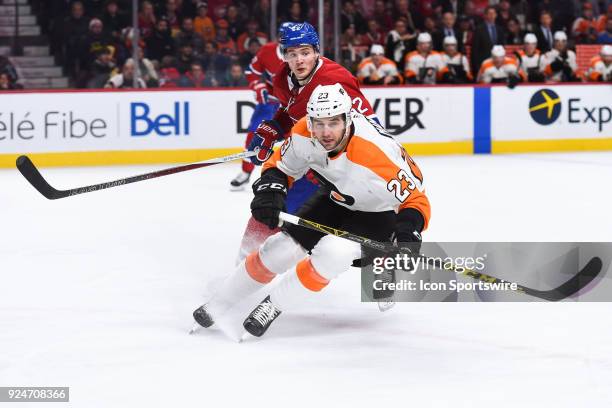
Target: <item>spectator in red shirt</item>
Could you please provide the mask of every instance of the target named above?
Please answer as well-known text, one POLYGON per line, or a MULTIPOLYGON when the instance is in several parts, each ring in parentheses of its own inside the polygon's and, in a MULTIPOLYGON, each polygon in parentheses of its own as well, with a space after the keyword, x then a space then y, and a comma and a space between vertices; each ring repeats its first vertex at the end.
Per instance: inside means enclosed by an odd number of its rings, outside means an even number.
POLYGON ((370 19, 367 23, 368 28, 366 32, 362 37, 362 44, 363 44, 369 47, 374 44, 383 44, 385 40, 384 34, 379 28, 377 21, 374 19, 370 19))
POLYGON ((162 58, 160 66, 161 66, 159 78, 159 86, 164 88, 171 87, 177 87, 181 76, 179 72, 176 68, 176 61, 174 57, 169 55, 167 55, 162 58))
POLYGON ((157 18, 156 17, 153 6, 151 2, 146 0, 141 3, 141 9, 138 16, 138 22, 142 37, 145 38, 149 37, 152 33, 156 25, 157 18))
POLYGON ((178 87, 189 88, 197 88, 206 86, 205 83, 205 75, 202 66, 199 62, 194 62, 190 65, 190 69, 183 74, 180 79, 178 83, 178 87))

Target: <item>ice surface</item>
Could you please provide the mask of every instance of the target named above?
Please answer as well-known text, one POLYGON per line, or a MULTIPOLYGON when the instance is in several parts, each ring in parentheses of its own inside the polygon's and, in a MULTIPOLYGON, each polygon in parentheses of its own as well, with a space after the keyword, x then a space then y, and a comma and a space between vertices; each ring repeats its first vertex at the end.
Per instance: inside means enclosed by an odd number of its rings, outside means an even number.
MULTIPOLYGON (((400 304, 383 315, 374 304, 360 304, 358 271, 347 272, 320 294, 319 298, 293 313, 283 314, 264 337, 236 343, 216 329, 188 336, 192 310, 204 302, 209 288, 231 270, 248 213, 249 192, 230 193, 227 186, 239 167, 232 163, 56 201, 44 200, 14 169, 0 172, 0 386, 71 386, 70 403, 53 406, 92 407, 355 407, 376 405, 410 407, 612 407, 612 307, 606 303, 400 304)), ((432 221, 424 239, 431 241, 612 241, 611 189, 612 153, 436 157, 416 158, 424 173, 432 206, 432 221)), ((45 176, 57 188, 68 188, 150 171, 151 167, 42 169, 45 176)), ((264 296, 259 294, 220 322, 235 337, 246 312, 264 296)))

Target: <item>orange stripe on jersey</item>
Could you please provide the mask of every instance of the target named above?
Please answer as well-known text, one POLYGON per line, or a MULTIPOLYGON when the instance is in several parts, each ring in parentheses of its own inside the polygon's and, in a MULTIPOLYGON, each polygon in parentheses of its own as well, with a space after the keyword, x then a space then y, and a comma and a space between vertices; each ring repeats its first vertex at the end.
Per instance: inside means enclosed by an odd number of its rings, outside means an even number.
MULTIPOLYGON (((409 196, 403 202, 399 202, 399 209, 409 208, 413 208, 419 211, 423 216, 426 230, 430 216, 430 205, 428 200, 424 193, 415 188, 411 190, 408 189, 408 182, 399 176, 400 168, 375 144, 354 134, 347 148, 346 153, 347 159, 354 163, 370 169, 387 183, 391 182, 391 180, 397 180, 401 183, 402 190, 410 190, 409 196)), ((409 162, 407 157, 407 163, 411 169, 414 165, 415 170, 411 170, 415 178, 420 176, 420 171, 414 162, 409 162)))
POLYGON ((410 52, 405 56, 404 61, 406 62, 412 57, 419 54, 417 51, 412 51, 410 52))
POLYGON ((297 134, 304 137, 310 137, 311 134, 308 129, 307 119, 306 115, 299 120, 295 123, 291 131, 291 134, 297 134))
POLYGON ((245 267, 247 272, 251 278, 260 283, 265 284, 269 283, 276 275, 267 268, 262 262, 258 251, 255 251, 247 256, 245 262, 245 267))
POLYGON ((321 290, 328 285, 330 281, 319 274, 314 267, 310 259, 304 259, 297 264, 296 269, 296 273, 300 281, 304 287, 312 291, 317 292, 321 290))
MULTIPOLYGON (((298 137, 310 137, 310 133, 307 127, 307 117, 303 117, 295 123, 290 132, 291 137, 297 136, 298 137)), ((283 148, 281 148, 276 150, 270 158, 263 164, 262 169, 262 173, 270 168, 277 168, 277 164, 282 158, 282 153, 283 148)), ((292 177, 288 176, 289 184, 290 188, 294 181, 292 177)), ((289 143, 287 140, 283 143, 289 143)))
POLYGON ((359 70, 360 70, 365 66, 370 63, 372 63, 372 61, 371 57, 366 57, 368 58, 364 58, 359 64, 357 68, 359 70))
POLYGON ((597 56, 592 57, 590 61, 590 67, 593 68, 601 61, 602 61, 602 59, 600 55, 595 55, 597 56))
MULTIPOLYGON (((276 168, 278 167, 277 163, 282 159, 281 152, 282 148, 280 149, 275 150, 271 157, 265 162, 264 163, 262 167, 262 173, 267 170, 271 168, 276 168)), ((296 180, 292 177, 287 175, 288 181, 288 188, 290 188, 294 182, 296 180)), ((283 142, 288 144, 288 141, 283 142)))

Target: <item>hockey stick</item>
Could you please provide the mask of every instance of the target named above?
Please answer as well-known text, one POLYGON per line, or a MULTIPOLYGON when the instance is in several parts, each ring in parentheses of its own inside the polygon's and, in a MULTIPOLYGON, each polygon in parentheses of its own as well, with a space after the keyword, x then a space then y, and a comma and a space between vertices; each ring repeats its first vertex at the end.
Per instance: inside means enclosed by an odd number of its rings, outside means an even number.
MULTIPOLYGON (((549 290, 538 290, 517 284, 517 291, 538 298, 550 301, 558 301, 566 298, 576 293, 586 286, 601 272, 603 265, 602 260, 598 257, 593 257, 578 273, 557 288, 549 290)), ((282 212, 279 217, 282 221, 307 228, 316 231, 346 239, 376 250, 386 251, 389 244, 371 240, 342 230, 337 229, 282 212)), ((508 281, 484 274, 471 269, 465 268, 458 269, 455 265, 445 266, 442 269, 453 271, 459 275, 467 276, 477 280, 489 283, 513 283, 508 281)), ((421 256, 427 263, 435 266, 436 260, 432 258, 421 256)))
POLYGON ((107 182, 88 186, 75 188, 67 190, 58 190, 51 186, 44 178, 28 156, 23 155, 17 158, 16 163, 17 168, 30 184, 39 192, 49 200, 64 198, 70 196, 101 190, 169 175, 222 163, 254 156, 257 152, 248 151, 244 152, 185 165, 169 168, 148 173, 107 182))

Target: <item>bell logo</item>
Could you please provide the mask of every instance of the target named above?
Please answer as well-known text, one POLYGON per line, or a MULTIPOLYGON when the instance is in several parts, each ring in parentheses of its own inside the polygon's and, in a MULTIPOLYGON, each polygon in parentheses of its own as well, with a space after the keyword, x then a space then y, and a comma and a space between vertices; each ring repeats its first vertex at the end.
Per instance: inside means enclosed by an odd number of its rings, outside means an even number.
POLYGON ((147 136, 153 134, 164 137, 169 136, 189 136, 190 132, 190 102, 174 102, 171 111, 154 112, 150 105, 144 102, 132 102, 130 105, 130 131, 132 137, 138 137, 147 136))
POLYGON ((531 98, 529 105, 529 112, 533 120, 540 125, 549 125, 555 122, 561 114, 561 100, 557 93, 549 89, 543 89, 536 92, 531 98))

